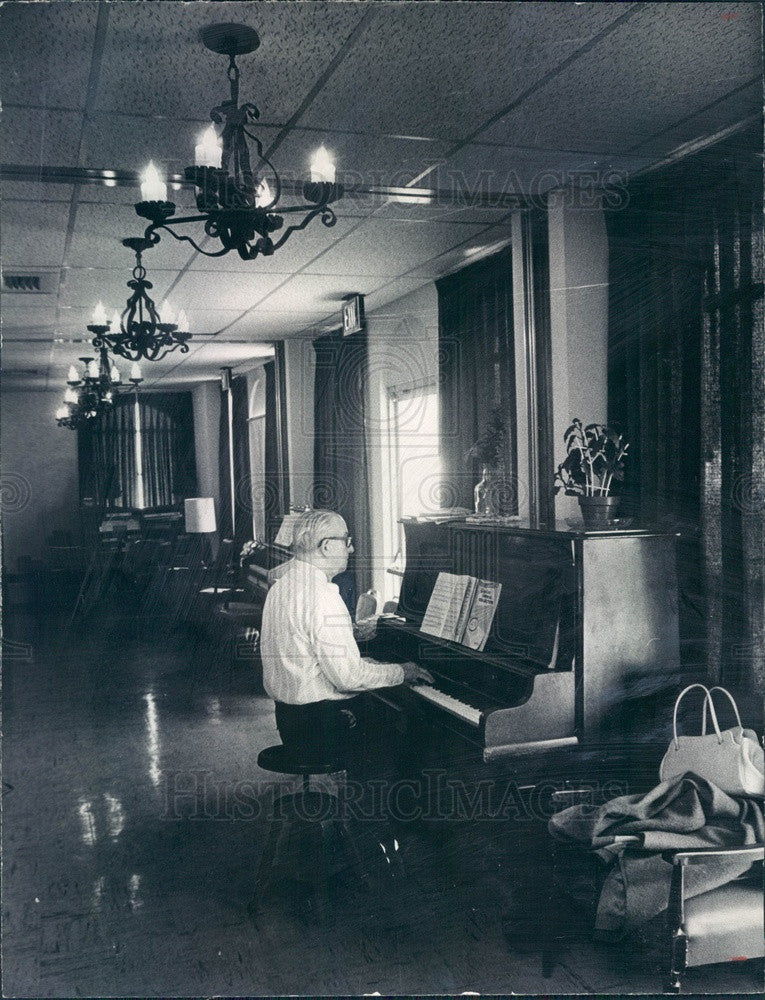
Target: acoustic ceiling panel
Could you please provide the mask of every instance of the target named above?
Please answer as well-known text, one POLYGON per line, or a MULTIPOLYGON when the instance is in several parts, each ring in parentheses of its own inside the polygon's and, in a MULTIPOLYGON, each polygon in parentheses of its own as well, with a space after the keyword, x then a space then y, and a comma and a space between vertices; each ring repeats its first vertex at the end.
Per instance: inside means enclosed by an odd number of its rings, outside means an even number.
POLYGON ((322 256, 309 270, 321 273, 352 276, 364 274, 376 275, 405 276, 413 266, 423 263, 460 244, 481 232, 482 227, 441 223, 403 222, 372 219, 366 221, 337 246, 322 256))
POLYGON ((375 132, 458 141, 588 41, 594 34, 625 13, 620 4, 488 4, 467 2, 456 4, 375 4, 375 14, 351 52, 307 110, 300 124, 346 130, 375 132))
POLYGON ((2 214, 2 266, 6 270, 18 267, 33 269, 43 267, 57 266, 62 263, 69 210, 65 203, 36 203, 11 202, 4 204, 2 214))
POLYGON ((745 4, 662 4, 659 17, 655 4, 639 4, 635 15, 611 34, 606 42, 595 46, 479 137, 484 141, 552 148, 586 148, 596 155, 626 150, 668 128, 760 74, 759 5, 745 4))
POLYGON ((105 110, 121 111, 127 94, 131 107, 140 108, 143 113, 195 120, 206 117, 213 106, 228 98, 227 58, 207 50, 198 39, 199 29, 209 24, 230 21, 249 24, 257 30, 262 41, 257 51, 240 57, 240 100, 255 103, 265 124, 285 122, 296 112, 298 105, 328 66, 364 12, 364 4, 293 4, 189 3, 179 9, 175 4, 143 4, 122 3, 109 5, 109 20, 97 108, 105 110), (140 52, 140 72, 136 72, 136 52, 140 52))
POLYGON ((70 202, 74 190, 72 184, 58 183, 41 183, 30 181, 16 181, 4 179, 0 182, 0 197, 3 202, 14 201, 30 201, 38 203, 51 202, 70 202))
POLYGON ((3 110, 2 134, 3 138, 3 162, 38 167, 77 163, 83 118, 81 113, 4 105, 3 110))
POLYGON ((306 330, 313 330, 323 323, 331 311, 338 318, 335 325, 339 325, 340 307, 334 308, 331 303, 328 308, 317 310, 308 310, 292 309, 280 311, 257 308, 249 312, 227 329, 223 335, 227 339, 240 340, 264 341, 297 335, 306 330))
POLYGON ((252 266, 249 272, 222 273, 200 272, 187 273, 180 280, 172 293, 172 300, 182 304, 188 314, 197 309, 246 310, 260 301, 286 279, 285 275, 270 275, 261 273, 256 266, 252 266))
POLYGON ((92 3, 5 3, 0 10, 0 44, 4 117, 10 104, 33 105, 58 109, 83 109, 93 49, 94 31, 99 5, 92 3))

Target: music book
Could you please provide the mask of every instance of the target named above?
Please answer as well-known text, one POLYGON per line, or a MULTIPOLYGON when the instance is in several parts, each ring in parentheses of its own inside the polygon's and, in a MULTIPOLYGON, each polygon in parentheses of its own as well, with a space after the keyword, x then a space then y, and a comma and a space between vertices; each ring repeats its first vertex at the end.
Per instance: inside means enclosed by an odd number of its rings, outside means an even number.
POLYGON ((459 643, 479 651, 484 649, 493 620, 502 587, 501 583, 476 578, 471 576, 439 572, 420 629, 424 633, 459 643))

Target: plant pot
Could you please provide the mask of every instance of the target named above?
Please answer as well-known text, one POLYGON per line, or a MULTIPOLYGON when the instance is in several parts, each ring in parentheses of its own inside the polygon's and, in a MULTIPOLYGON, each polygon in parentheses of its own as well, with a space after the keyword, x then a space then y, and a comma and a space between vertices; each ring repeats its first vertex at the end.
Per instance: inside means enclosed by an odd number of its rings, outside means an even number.
POLYGON ((619 497, 613 496, 579 496, 578 500, 585 527, 595 528, 600 527, 606 527, 614 520, 619 502, 619 497))

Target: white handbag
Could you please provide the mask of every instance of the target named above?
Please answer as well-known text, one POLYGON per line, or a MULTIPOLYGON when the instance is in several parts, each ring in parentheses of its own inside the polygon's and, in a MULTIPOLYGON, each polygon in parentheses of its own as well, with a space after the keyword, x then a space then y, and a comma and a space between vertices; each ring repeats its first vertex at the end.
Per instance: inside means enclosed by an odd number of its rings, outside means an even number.
POLYGON ((738 727, 721 731, 713 703, 712 693, 702 684, 691 684, 682 691, 675 702, 673 722, 673 738, 660 766, 660 780, 665 781, 687 772, 691 772, 707 780, 728 794, 761 797, 765 797, 765 755, 754 731, 742 727, 737 704, 728 690, 718 687, 711 689, 723 692, 733 704, 738 727), (678 707, 683 697, 695 687, 705 691, 701 736, 678 736, 677 729, 678 707), (707 705, 714 731, 706 734, 707 705))

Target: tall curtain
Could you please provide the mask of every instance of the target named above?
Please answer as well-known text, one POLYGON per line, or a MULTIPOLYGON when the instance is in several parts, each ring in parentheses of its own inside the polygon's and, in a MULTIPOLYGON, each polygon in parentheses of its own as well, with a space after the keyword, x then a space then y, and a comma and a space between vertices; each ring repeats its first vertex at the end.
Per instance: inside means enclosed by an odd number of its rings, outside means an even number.
POLYGON ((609 214, 610 268, 609 422, 621 425, 631 445, 625 492, 635 511, 648 523, 663 523, 681 530, 681 623, 685 660, 705 669, 708 678, 762 690, 765 617, 763 502, 765 498, 765 339, 763 315, 762 173, 760 132, 720 145, 632 186, 627 208, 609 214))
POLYGON ((147 508, 173 506, 196 491, 196 479, 192 401, 190 393, 165 393, 139 396, 144 503, 147 508))
POLYGON ((80 494, 81 502, 93 501, 98 506, 108 509, 130 509, 139 505, 138 482, 136 474, 135 423, 134 399, 132 395, 117 397, 113 407, 78 430, 78 455, 80 494))
POLYGON ((494 409, 500 408, 504 411, 508 435, 503 461, 505 477, 512 483, 516 482, 517 468, 515 423, 515 376, 512 296, 512 259, 510 248, 436 282, 439 306, 440 430, 441 456, 445 479, 444 504, 472 507, 474 485, 480 475, 480 463, 464 456, 485 430, 494 409))
POLYGON ((230 441, 230 426, 229 391, 221 386, 220 395, 219 442, 219 507, 217 525, 221 538, 233 539, 234 529, 232 505, 231 466, 230 441))
POLYGON ((237 552, 243 542, 252 538, 253 518, 252 482, 250 464, 249 417, 249 405, 246 375, 235 377, 231 382, 232 404, 232 434, 235 490, 234 494, 235 522, 233 536, 237 544, 237 552))
POLYGON ((264 453, 264 516, 268 540, 273 541, 284 513, 280 480, 279 442, 279 421, 277 412, 278 400, 276 381, 276 367, 274 361, 264 364, 265 386, 265 430, 264 453))
POLYGON ((91 499, 108 509, 121 509, 171 507, 196 491, 196 480, 192 404, 189 392, 139 395, 139 421, 137 426, 135 398, 132 394, 119 396, 110 410, 78 432, 78 453, 81 500, 91 499), (136 427, 140 426, 143 491, 141 498, 136 463, 136 427))
POLYGON ((368 465, 365 434, 366 394, 368 383, 368 351, 365 331, 345 337, 339 331, 317 339, 314 343, 316 358, 314 408, 314 507, 334 510, 343 516, 354 539, 355 552, 349 562, 349 570, 354 574, 356 592, 360 593, 371 587, 370 545, 371 541, 368 465))

